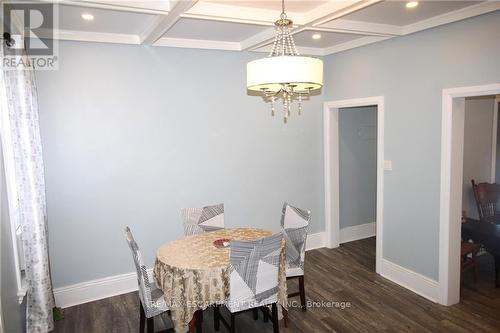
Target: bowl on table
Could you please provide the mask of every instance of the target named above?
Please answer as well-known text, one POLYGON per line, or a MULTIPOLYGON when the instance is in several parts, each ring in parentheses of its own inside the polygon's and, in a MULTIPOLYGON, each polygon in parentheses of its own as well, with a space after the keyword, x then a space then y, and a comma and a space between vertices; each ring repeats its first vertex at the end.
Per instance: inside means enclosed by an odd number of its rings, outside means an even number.
POLYGON ((218 239, 213 242, 213 245, 217 248, 225 248, 229 247, 229 246, 231 239, 225 238, 221 238, 223 239, 218 239))

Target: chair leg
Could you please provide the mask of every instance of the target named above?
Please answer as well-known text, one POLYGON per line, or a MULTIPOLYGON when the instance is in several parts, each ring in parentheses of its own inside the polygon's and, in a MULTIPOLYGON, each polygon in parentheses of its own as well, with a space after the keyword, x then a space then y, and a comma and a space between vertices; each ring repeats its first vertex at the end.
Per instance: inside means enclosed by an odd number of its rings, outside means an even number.
POLYGON ((498 257, 495 257, 495 287, 498 288, 500 287, 499 277, 500 269, 500 256, 496 256, 498 257))
POLYGON ((143 306, 141 301, 139 301, 140 305, 140 326, 139 331, 140 333, 144 333, 145 325, 145 314, 143 306))
POLYGON ((253 318, 254 320, 258 320, 258 308, 254 308, 252 309, 253 313, 253 318))
POLYGON ((266 306, 262 306, 264 307, 261 307, 261 311, 263 312, 263 320, 266 324, 268 322, 269 318, 268 312, 268 308, 266 306))
POLYGON ((273 329, 273 333, 279 333, 279 327, 278 316, 278 312, 276 303, 273 303, 272 306, 272 315, 273 329))
POLYGON ((154 333, 154 317, 150 317, 152 318, 147 318, 147 333, 154 333))
POLYGON ((230 331, 231 333, 235 333, 236 332, 235 321, 235 314, 231 312, 230 315, 230 331))
POLYGON ((197 310, 195 314, 196 318, 196 333, 202 333, 202 327, 203 315, 203 311, 201 310, 197 310))
POLYGON ((300 296, 302 311, 306 311, 307 307, 306 309, 305 289, 304 280, 304 276, 302 275, 303 276, 299 276, 299 288, 300 296))
POLYGON ((215 331, 219 331, 220 327, 220 306, 218 305, 217 304, 214 308, 214 329, 215 331))

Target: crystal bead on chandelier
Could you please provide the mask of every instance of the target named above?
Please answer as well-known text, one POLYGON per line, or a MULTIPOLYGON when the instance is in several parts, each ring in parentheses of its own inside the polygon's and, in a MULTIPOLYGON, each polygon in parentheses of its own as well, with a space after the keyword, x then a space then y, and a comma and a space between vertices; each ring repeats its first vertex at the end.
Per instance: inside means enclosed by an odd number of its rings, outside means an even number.
POLYGON ((284 117, 283 119, 286 124, 291 114, 291 107, 294 101, 298 101, 298 114, 300 115, 302 111, 302 101, 309 98, 312 92, 321 88, 323 81, 323 62, 319 59, 310 57, 300 56, 297 50, 290 30, 293 25, 292 20, 288 19, 284 9, 284 0, 282 2, 282 12, 279 19, 275 22, 276 29, 276 33, 272 49, 268 57, 252 61, 247 64, 247 89, 261 94, 265 101, 271 103, 271 114, 275 116, 275 105, 280 98, 282 100, 284 117))

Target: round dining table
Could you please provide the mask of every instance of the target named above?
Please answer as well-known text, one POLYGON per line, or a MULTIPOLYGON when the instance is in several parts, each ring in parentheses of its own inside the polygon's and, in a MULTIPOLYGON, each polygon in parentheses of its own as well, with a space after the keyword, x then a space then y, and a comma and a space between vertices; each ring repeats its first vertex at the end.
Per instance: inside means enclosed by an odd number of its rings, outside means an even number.
MULTIPOLYGON (((272 231, 252 228, 234 228, 202 233, 173 240, 165 244, 158 249, 153 272, 154 278, 157 285, 164 293, 166 302, 169 306, 171 318, 174 325, 175 332, 181 332, 192 331, 197 325, 196 321, 200 321, 198 313, 212 305, 225 303, 229 296, 229 259, 230 251, 229 247, 216 247, 213 242, 220 239, 241 240, 253 240, 271 235, 272 231)), ((280 258, 278 300, 281 306, 286 308, 287 297, 286 284, 286 272, 284 250, 280 258)))

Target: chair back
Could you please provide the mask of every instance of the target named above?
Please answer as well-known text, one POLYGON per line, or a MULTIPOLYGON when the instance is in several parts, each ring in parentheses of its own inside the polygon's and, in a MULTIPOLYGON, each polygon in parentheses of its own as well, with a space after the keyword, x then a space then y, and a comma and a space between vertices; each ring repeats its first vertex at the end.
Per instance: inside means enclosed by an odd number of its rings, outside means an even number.
POLYGON ((227 308, 233 313, 277 302, 278 298, 278 285, 280 256, 284 250, 283 237, 280 233, 253 241, 230 241, 230 293, 227 308))
POLYGON ((216 204, 218 205, 207 206, 200 208, 185 208, 181 211, 184 227, 184 232, 185 236, 193 235, 205 232, 213 231, 221 229, 224 229, 224 204, 216 204))
POLYGON ((307 210, 303 210, 299 208, 292 206, 285 202, 283 206, 281 220, 282 231, 286 242, 286 253, 287 275, 303 275, 304 273, 305 247, 309 223, 311 218, 311 212, 307 210))
POLYGON ((497 208, 497 204, 500 197, 500 184, 482 183, 476 184, 474 180, 471 180, 475 199, 477 205, 479 217, 481 221, 493 223, 499 214, 497 208))
POLYGON ((150 307, 152 302, 151 290, 151 286, 145 264, 144 266, 142 255, 129 227, 125 227, 125 236, 128 244, 130 248, 136 269, 139 291, 139 296, 142 303, 145 309, 150 307))

